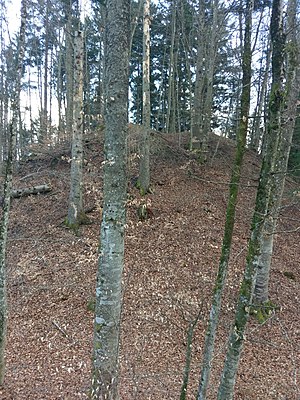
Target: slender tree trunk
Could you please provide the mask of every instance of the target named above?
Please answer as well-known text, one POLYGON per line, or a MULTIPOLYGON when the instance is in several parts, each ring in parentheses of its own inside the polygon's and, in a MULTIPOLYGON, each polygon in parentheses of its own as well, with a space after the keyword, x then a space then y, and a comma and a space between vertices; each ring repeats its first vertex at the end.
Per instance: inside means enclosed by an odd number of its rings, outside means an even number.
MULTIPOLYGON (((48 125, 47 132, 47 136, 50 140, 52 145, 54 142, 53 131, 52 127, 53 109, 53 86, 50 82, 49 93, 49 115, 47 121, 47 127, 48 125)), ((54 59, 54 50, 55 49, 51 48, 50 57, 50 77, 53 73, 54 59)))
POLYGON ((251 36, 252 20, 253 0, 248 0, 245 18, 245 39, 243 53, 243 86, 241 100, 241 114, 238 132, 236 155, 230 185, 229 201, 227 207, 225 227, 221 256, 219 264, 219 268, 214 290, 213 300, 207 328, 203 353, 202 368, 197 398, 197 400, 204 400, 206 397, 211 369, 211 365, 214 349, 216 331, 219 319, 222 295, 227 274, 231 248, 237 200, 242 165, 245 149, 248 126, 248 122, 250 103, 251 65, 251 36))
POLYGON ((82 184, 83 186, 82 178, 83 148, 82 138, 83 134, 83 62, 84 52, 83 31, 76 31, 74 41, 74 92, 73 107, 73 128, 72 149, 71 172, 71 178, 69 204, 68 215, 66 223, 70 227, 76 231, 84 219, 82 199, 82 184))
POLYGON ((236 140, 237 132, 239 124, 238 123, 240 111, 240 101, 242 89, 241 84, 242 79, 241 76, 242 65, 243 43, 243 16, 244 0, 239 0, 238 23, 239 21, 239 35, 240 51, 241 57, 239 57, 241 70, 239 70, 238 75, 236 81, 236 86, 234 83, 235 88, 236 89, 232 91, 235 93, 235 97, 234 101, 235 105, 235 110, 233 120, 233 125, 229 132, 228 138, 236 140))
POLYGON ((41 130, 39 138, 39 142, 43 142, 43 140, 47 139, 48 133, 48 68, 49 60, 48 62, 49 54, 49 0, 47 0, 46 5, 45 26, 45 34, 44 67, 44 74, 43 103, 43 107, 41 111, 41 130))
POLYGON ((96 293, 92 387, 91 399, 96 400, 118 400, 118 380, 119 337, 122 297, 121 293, 122 285, 122 275, 124 260, 124 233, 126 218, 127 182, 126 173, 126 148, 128 97, 128 85, 130 4, 130 0, 107 0, 107 7, 105 69, 106 91, 105 141, 104 185, 103 192, 103 211, 100 238, 100 247, 99 264, 96 293))
POLYGON ((4 108, 5 86, 5 72, 4 68, 5 64, 4 51, 5 47, 4 42, 4 26, 3 28, 4 19, 6 16, 6 9, 5 5, 2 1, 0 4, 0 16, 1 14, 0 21, 0 172, 2 173, 3 160, 4 140, 5 125, 4 120, 4 108))
POLYGON ((269 277, 273 252, 274 234, 276 230, 277 223, 284 187, 288 161, 295 124, 297 109, 297 101, 300 89, 300 60, 299 56, 300 52, 299 40, 297 37, 297 7, 296 0, 289 0, 287 7, 288 17, 288 30, 286 50, 287 54, 287 74, 285 94, 286 103, 285 109, 282 113, 281 124, 282 136, 271 177, 273 181, 272 187, 272 197, 273 201, 269 204, 267 213, 262 231, 260 256, 258 262, 258 268, 254 295, 256 303, 261 304, 268 300, 269 277))
POLYGON ((6 78, 5 83, 5 91, 4 102, 3 109, 4 107, 3 115, 4 125, 5 129, 3 133, 3 160, 7 157, 8 151, 8 128, 9 122, 8 124, 9 116, 8 118, 9 112, 9 96, 8 83, 6 78))
POLYGON ((170 57, 169 61, 168 82, 168 91, 167 104, 166 129, 167 133, 172 132, 172 119, 174 111, 174 101, 175 103, 174 94, 175 76, 174 67, 175 69, 174 60, 175 43, 176 33, 176 18, 177 0, 172 0, 172 9, 171 32, 171 36, 170 57))
POLYGON ((165 118, 166 112, 165 113, 166 107, 166 95, 165 97, 166 91, 162 88, 164 88, 165 72, 167 67, 166 66, 167 50, 165 45, 163 60, 161 67, 161 78, 159 84, 159 108, 157 113, 156 122, 156 129, 157 131, 162 130, 166 131, 166 122, 165 118))
POLYGON ((38 68, 37 75, 37 83, 39 96, 40 110, 39 108, 40 116, 39 114, 40 120, 40 129, 38 133, 38 137, 41 133, 42 125, 41 117, 43 110, 43 94, 42 75, 42 70, 41 65, 38 65, 37 70, 38 68))
POLYGON ((170 128, 171 132, 175 132, 173 133, 179 132, 180 126, 179 127, 180 117, 179 95, 179 84, 178 63, 178 55, 179 37, 180 33, 179 32, 176 34, 175 41, 174 63, 174 72, 173 93, 172 97, 173 99, 173 105, 171 117, 170 128))
POLYGON ((131 20, 130 39, 130 43, 129 54, 131 54, 132 46, 133 41, 137 25, 138 25, 139 18, 141 15, 141 13, 144 5, 145 8, 145 0, 138 0, 138 5, 136 9, 137 10, 135 14, 134 15, 132 11, 131 20))
POLYGON ((269 80, 269 72, 271 60, 271 48, 268 42, 267 54, 266 65, 263 74, 262 82, 259 82, 260 86, 258 96, 257 104, 254 115, 254 120, 252 130, 250 147, 255 151, 259 151, 262 139, 261 129, 262 115, 265 103, 265 99, 269 80))
POLYGON ((73 59, 74 55, 73 54, 73 42, 72 19, 72 11, 70 6, 69 15, 67 15, 66 32, 65 36, 66 40, 66 53, 65 57, 66 71, 66 95, 67 99, 66 118, 66 134, 67 138, 72 138, 73 112, 73 99, 74 97, 73 92, 74 88, 73 59))
MULTIPOLYGON (((0 71, 1 76, 0 81, 0 172, 2 171, 3 155, 4 145, 3 147, 4 141, 4 134, 5 130, 4 117, 4 97, 5 93, 4 88, 4 76, 3 59, 0 60, 2 65, 0 71)), ((2 54, 1 57, 2 58, 2 54)))
POLYGON ((33 142, 34 124, 32 113, 32 100, 31 81, 31 73, 29 68, 28 75, 28 92, 29 110, 30 128, 30 135, 28 139, 28 143, 32 143, 33 142))
POLYGON ((204 83, 204 59, 205 51, 204 46, 203 39, 205 35, 205 0, 199 0, 198 33, 197 59, 196 62, 196 72, 195 91, 194 96, 192 116, 191 127, 191 133, 190 150, 195 149, 201 149, 202 138, 203 134, 202 129, 203 107, 203 99, 202 99, 204 83))
POLYGON ((58 73, 57 82, 57 91, 58 111, 58 134, 57 141, 59 142, 61 138, 61 135, 63 131, 63 120, 62 115, 63 95, 63 90, 62 69, 62 57, 63 59, 61 45, 62 47, 62 40, 60 36, 59 37, 59 48, 57 51, 57 68, 58 70, 57 75, 58 73))
POLYGON ((14 135, 15 132, 11 125, 10 130, 10 141, 8 145, 8 154, 6 162, 6 169, 4 190, 3 209, 0 228, 0 385, 3 384, 5 373, 5 365, 4 354, 6 345, 7 325, 7 300, 6 277, 6 249, 8 225, 9 220, 10 202, 10 194, 12 187, 13 157, 15 146, 16 138, 14 135))
POLYGON ((190 321, 189 324, 187 335, 187 340, 185 360, 185 366, 183 375, 183 379, 181 389, 180 400, 186 400, 188 384, 191 367, 192 353, 192 347, 194 335, 194 331, 196 327, 200 317, 201 312, 199 312, 199 313, 195 319, 190 321))
POLYGON ((220 21, 219 0, 214 0, 212 3, 212 7, 213 19, 209 37, 209 50, 206 59, 207 68, 206 75, 207 89, 205 99, 204 101, 203 114, 202 140, 201 147, 202 156, 201 157, 204 162, 207 158, 208 144, 208 140, 211 129, 212 110, 213 102, 213 87, 215 71, 216 66, 215 63, 217 53, 217 49, 221 26, 220 21))
MULTIPOLYGON (((187 36, 188 34, 186 27, 184 9, 184 1, 181 0, 180 5, 181 20, 183 36, 183 48, 185 56, 185 64, 187 76, 186 78, 188 83, 187 105, 190 111, 190 113, 189 117, 187 121, 185 121, 185 129, 183 130, 189 130, 192 119, 192 106, 191 108, 192 100, 192 90, 193 86, 191 69, 190 54, 190 46, 189 41, 187 36)), ((181 146, 181 135, 180 133, 179 140, 179 146, 181 146)))
POLYGON ((106 16, 106 8, 105 3, 103 3, 100 8, 100 13, 101 23, 103 28, 102 30, 103 32, 100 37, 99 51, 100 53, 98 67, 99 69, 98 74, 99 96, 99 112, 102 118, 104 118, 105 110, 106 87, 106 84, 104 76, 105 63, 106 45, 105 38, 106 16))
MULTIPOLYGON (((85 98, 84 105, 84 112, 85 116, 84 121, 84 130, 90 133, 91 131, 92 112, 91 105, 91 81, 89 64, 88 57, 88 53, 89 52, 85 51, 84 58, 84 100, 85 98)), ((99 54, 101 51, 101 43, 99 43, 99 54)), ((85 39, 84 47, 87 48, 87 42, 85 39)), ((100 90, 100 79, 99 81, 99 92, 100 90)), ((100 109, 97 113, 101 114, 100 109)), ((99 98, 99 103, 101 102, 99 98)))
POLYGON ((282 29, 282 0, 274 0, 273 3, 271 21, 271 39, 273 47, 272 64, 272 85, 269 104, 269 120, 267 128, 267 147, 262 164, 253 220, 244 275, 239 294, 234 323, 229 338, 226 357, 217 399, 220 400, 231 400, 233 396, 236 377, 238 367, 244 339, 245 332, 251 306, 260 252, 260 240, 268 205, 274 201, 270 187, 272 184, 270 177, 273 167, 281 135, 280 120, 283 104, 284 94, 282 86, 282 80, 284 52, 284 39, 282 29))
POLYGON ((150 0, 144 0, 144 12, 143 35, 143 127, 140 165, 138 186, 142 194, 146 194, 149 190, 150 180, 150 138, 151 110, 150 87, 150 24, 151 20, 150 13, 150 0))
POLYGON ((23 61, 25 49, 25 37, 27 13, 27 4, 26 0, 22 0, 21 5, 21 21, 18 46, 17 63, 17 70, 12 103, 12 121, 10 129, 9 146, 6 167, 6 172, 4 190, 3 209, 0 228, 0 385, 2 385, 4 380, 5 368, 4 354, 5 350, 7 326, 7 300, 6 277, 6 249, 8 225, 9 219, 10 203, 12 186, 13 158, 15 154, 16 141, 18 125, 18 120, 20 105, 20 98, 22 71, 23 61))

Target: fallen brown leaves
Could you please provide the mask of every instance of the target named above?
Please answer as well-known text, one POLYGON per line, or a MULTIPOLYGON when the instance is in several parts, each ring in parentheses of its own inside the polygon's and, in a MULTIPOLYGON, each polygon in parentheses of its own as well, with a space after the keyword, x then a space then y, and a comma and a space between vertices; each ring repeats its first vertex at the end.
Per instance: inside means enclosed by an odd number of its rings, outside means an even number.
MULTIPOLYGON (((121 400, 175 399, 179 398, 184 368, 188 327, 201 314, 194 335, 188 399, 194 399, 198 383, 204 334, 221 247, 227 199, 227 187, 234 148, 230 141, 222 141, 212 163, 201 167, 169 145, 163 149, 163 159, 154 156, 152 171, 153 193, 148 195, 147 202, 153 214, 149 220, 139 221, 136 210, 143 200, 132 186, 129 199, 124 278, 124 303, 121 335, 120 378, 121 400)), ((67 210, 69 178, 69 166, 62 158, 53 168, 49 154, 34 162, 25 164, 16 180, 28 175, 25 181, 30 185, 38 184, 42 177, 53 189, 52 193, 13 200, 9 235, 8 260, 9 316, 7 351, 7 372, 4 386, 0 391, 1 400, 22 400, 87 399, 89 390, 93 329, 93 314, 89 306, 94 297, 100 217, 98 207, 101 190, 101 148, 95 143, 85 156, 90 166, 85 175, 86 206, 98 206, 89 214, 92 224, 82 227, 81 236, 77 238, 61 224, 67 210)), ((297 400, 300 395, 297 373, 299 366, 299 232, 283 234, 277 236, 271 281, 271 298, 281 309, 262 326, 251 320, 248 330, 237 382, 235 399, 252 400, 280 399, 297 400), (286 272, 292 273, 295 279, 288 279, 286 272)), ((240 192, 230 269, 224 299, 214 361, 209 399, 215 399, 229 329, 233 314, 237 290, 241 279, 249 234, 249 226, 255 193, 254 184, 258 171, 258 158, 248 151, 243 175, 243 185, 240 192)), ((294 230, 300 223, 300 201, 292 195, 293 185, 290 181, 287 188, 279 227, 280 231, 294 230)), ((212 141, 212 155, 216 147, 212 141)), ((131 167, 134 174, 134 162, 131 167)))

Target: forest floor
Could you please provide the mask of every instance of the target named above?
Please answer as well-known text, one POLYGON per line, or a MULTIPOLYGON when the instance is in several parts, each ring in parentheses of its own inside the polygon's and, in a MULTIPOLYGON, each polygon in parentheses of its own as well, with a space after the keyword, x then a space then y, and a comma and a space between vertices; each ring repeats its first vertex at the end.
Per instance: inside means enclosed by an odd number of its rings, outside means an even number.
MULTIPOLYGON (((187 399, 194 399, 199 377, 204 336, 221 249, 230 176, 234 155, 234 142, 212 136, 208 161, 205 165, 198 164, 191 154, 181 148, 169 136, 164 139, 154 139, 152 155, 152 193, 142 199, 133 184, 129 184, 128 209, 124 279, 124 303, 121 329, 120 388, 121 400, 179 400, 185 361, 188 328, 197 318, 192 347, 192 360, 187 399), (154 214, 144 222, 138 220, 137 207, 145 201, 154 214)), ((102 183, 102 140, 90 136, 85 143, 84 194, 85 207, 89 210, 90 224, 82 227, 78 237, 63 226, 68 206, 70 163, 69 145, 60 145, 51 150, 39 148, 31 150, 37 153, 20 164, 14 179, 14 188, 21 188, 44 183, 50 184, 53 190, 49 194, 13 199, 11 213, 7 254, 9 311, 6 359, 7 368, 4 386, 0 390, 0 400, 64 400, 87 399, 90 383, 93 336, 93 306, 97 265, 97 254, 101 213, 102 183)), ((300 254, 300 205, 299 186, 288 177, 276 239, 270 286, 270 298, 279 307, 264 324, 259 324, 254 318, 250 319, 236 385, 234 400, 300 400, 299 368, 300 360, 299 264, 300 254)), ((260 163, 259 157, 247 150, 242 175, 242 183, 239 197, 230 266, 224 297, 208 400, 215 399, 223 363, 227 337, 232 321, 238 288, 243 274, 260 163)), ((129 171, 130 179, 135 177, 137 160, 132 139, 129 171)))

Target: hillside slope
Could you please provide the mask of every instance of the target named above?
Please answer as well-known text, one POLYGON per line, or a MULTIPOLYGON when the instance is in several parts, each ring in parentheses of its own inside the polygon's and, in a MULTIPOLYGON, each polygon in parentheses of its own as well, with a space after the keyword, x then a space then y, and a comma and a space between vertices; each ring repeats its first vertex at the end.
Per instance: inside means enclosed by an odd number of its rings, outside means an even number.
MULTIPOLYGON (((211 138, 211 158, 205 166, 198 165, 188 153, 181 149, 169 138, 155 140, 152 161, 153 192, 146 200, 153 214, 149 220, 139 222, 136 208, 144 201, 132 184, 129 184, 128 214, 124 279, 124 302, 121 335, 121 400, 166 400, 179 398, 185 358, 188 324, 200 315, 193 342, 193 355, 188 398, 194 399, 198 382, 206 320, 210 309, 211 293, 220 255, 230 173, 234 152, 234 143, 224 139, 211 138)), ((18 188, 44 183, 51 184, 52 193, 13 200, 9 232, 8 261, 9 317, 7 352, 7 374, 4 388, 0 389, 0 398, 4 400, 71 400, 88 398, 93 330, 93 302, 97 264, 97 254, 101 208, 102 166, 102 141, 91 136, 86 142, 84 185, 85 189, 85 203, 91 224, 82 227, 80 237, 75 237, 63 224, 67 211, 69 188, 69 146, 61 146, 34 157, 21 165, 13 186, 18 188)), ((271 298, 281 308, 265 324, 259 325, 253 318, 250 322, 237 382, 235 399, 252 400, 282 399, 299 400, 300 388, 297 378, 300 357, 299 344, 300 308, 299 297, 299 255, 300 197, 295 194, 296 185, 288 180, 278 229, 271 281, 271 298)), ((236 296, 243 269, 259 168, 259 158, 249 151, 246 157, 238 206, 230 268, 224 299, 214 362, 210 399, 216 399, 217 383, 221 372, 226 341, 232 319, 236 296)), ((131 179, 135 177, 137 160, 132 150, 129 166, 131 179)))

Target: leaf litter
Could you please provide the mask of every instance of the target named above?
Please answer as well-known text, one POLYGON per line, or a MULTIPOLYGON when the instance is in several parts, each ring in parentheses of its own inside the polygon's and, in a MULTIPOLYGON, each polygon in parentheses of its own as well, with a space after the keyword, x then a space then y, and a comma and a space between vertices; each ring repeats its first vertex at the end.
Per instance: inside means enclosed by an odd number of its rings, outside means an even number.
MULTIPOLYGON (((194 331, 190 377, 186 399, 194 399, 198 384, 205 330, 222 243, 229 182, 234 152, 234 143, 221 138, 217 155, 205 165, 199 165, 190 153, 178 149, 174 138, 169 137, 167 147, 158 141, 152 159, 152 193, 148 195, 146 201, 152 212, 150 219, 140 222, 137 215, 137 208, 144 200, 133 185, 129 185, 123 293, 124 298, 121 331, 120 370, 120 400, 179 399, 185 363, 188 328, 200 316, 194 331)), ((10 221, 7 264, 9 307, 5 381, 0 393, 1 400, 64 400, 87 399, 89 393, 93 336, 93 303, 95 289, 102 192, 102 141, 92 136, 85 154, 88 166, 84 172, 85 204, 91 224, 82 227, 80 236, 76 237, 62 225, 67 212, 69 191, 69 164, 65 161, 68 156, 67 146, 59 145, 52 153, 42 155, 22 163, 14 181, 15 187, 38 184, 45 181, 52 187, 52 193, 13 200, 10 221)), ((278 229, 281 233, 277 235, 270 284, 270 298, 281 308, 261 326, 252 318, 248 328, 236 385, 235 400, 300 399, 299 376, 299 253, 300 198, 295 195, 296 184, 288 178, 278 229), (289 280, 287 271, 295 278, 289 280)), ((237 211, 229 274, 224 295, 208 400, 215 400, 226 348, 226 341, 233 317, 237 292, 242 276, 259 168, 259 157, 247 150, 237 211)), ((130 176, 134 177, 137 172, 137 157, 131 157, 130 176)), ((212 137, 210 147, 213 155, 219 139, 212 137)))

